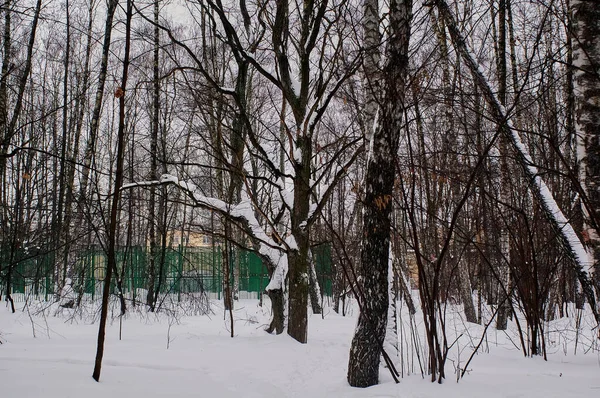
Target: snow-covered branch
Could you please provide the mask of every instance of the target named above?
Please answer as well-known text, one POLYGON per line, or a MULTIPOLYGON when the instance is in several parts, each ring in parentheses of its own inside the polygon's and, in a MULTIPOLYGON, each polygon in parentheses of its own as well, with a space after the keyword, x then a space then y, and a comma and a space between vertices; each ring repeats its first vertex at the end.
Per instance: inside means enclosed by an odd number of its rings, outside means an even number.
POLYGON ((254 215, 253 206, 248 195, 244 193, 239 204, 234 205, 216 198, 208 197, 200 193, 195 184, 181 180, 177 177, 169 174, 164 174, 157 180, 135 182, 123 185, 122 189, 128 189, 161 185, 175 185, 185 193, 192 201, 194 206, 214 211, 238 223, 254 243, 260 256, 270 262, 274 269, 270 282, 265 290, 271 290, 282 289, 287 271, 287 258, 285 241, 282 245, 275 242, 264 230, 254 215))

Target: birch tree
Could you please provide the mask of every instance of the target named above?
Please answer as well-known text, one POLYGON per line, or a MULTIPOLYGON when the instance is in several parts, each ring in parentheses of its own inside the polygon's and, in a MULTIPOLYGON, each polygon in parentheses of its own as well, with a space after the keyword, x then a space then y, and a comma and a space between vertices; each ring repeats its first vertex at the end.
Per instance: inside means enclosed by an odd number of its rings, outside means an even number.
POLYGON ((590 255, 590 261, 593 265, 596 294, 600 295, 600 139, 600 2, 587 0, 571 0, 570 10, 573 21, 573 64, 575 68, 574 79, 574 90, 576 101, 576 127, 580 180, 583 190, 583 196, 582 201, 585 220, 582 233, 590 255))
MULTIPOLYGON (((379 383, 379 363, 385 337, 389 302, 389 282, 390 228, 393 190, 396 173, 395 162, 405 109, 406 80, 409 66, 408 51, 412 13, 412 1, 394 1, 390 1, 390 20, 385 63, 382 73, 382 88, 383 92, 378 121, 371 140, 365 180, 365 193, 363 217, 363 233, 359 271, 360 276, 359 291, 360 314, 351 345, 348 369, 348 382, 354 387, 366 387, 379 383)), ((394 365, 388 361, 388 366, 394 365)))

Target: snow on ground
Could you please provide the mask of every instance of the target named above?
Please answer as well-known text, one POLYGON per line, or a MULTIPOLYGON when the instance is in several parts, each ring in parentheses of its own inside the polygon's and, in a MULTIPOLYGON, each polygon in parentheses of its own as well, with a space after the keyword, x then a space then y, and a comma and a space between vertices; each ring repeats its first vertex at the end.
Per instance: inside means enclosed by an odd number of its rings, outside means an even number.
MULTIPOLYGON (((416 397, 512 397, 600 397, 600 355, 591 331, 580 334, 577 356, 573 354, 574 333, 570 320, 561 320, 550 325, 549 359, 546 363, 541 357, 525 358, 510 341, 516 336, 491 331, 481 351, 470 364, 468 374, 457 384, 453 364, 465 365, 471 344, 478 344, 482 326, 469 324, 469 329, 452 348, 452 359, 446 367, 447 380, 441 385, 424 380, 419 373, 404 377, 399 385, 394 384, 386 369, 381 368, 381 384, 367 389, 357 389, 347 386, 346 375, 349 347, 356 320, 353 316, 343 317, 327 309, 323 320, 319 314, 310 316, 309 344, 300 345, 286 335, 274 336, 266 334, 263 329, 268 319, 267 309, 259 307, 256 300, 239 302, 235 315, 235 338, 230 337, 229 327, 217 302, 213 302, 214 314, 210 316, 171 318, 138 312, 130 313, 122 323, 122 340, 119 342, 119 322, 116 318, 108 327, 101 382, 97 384, 91 377, 96 346, 97 326, 86 317, 70 317, 70 310, 62 309, 62 314, 56 315, 56 306, 46 310, 46 316, 29 314, 25 309, 13 314, 4 306, 0 310, 0 381, 2 397, 87 398, 125 397, 129 398, 174 397, 416 397)), ((417 368, 414 352, 410 356, 413 368, 417 368)))

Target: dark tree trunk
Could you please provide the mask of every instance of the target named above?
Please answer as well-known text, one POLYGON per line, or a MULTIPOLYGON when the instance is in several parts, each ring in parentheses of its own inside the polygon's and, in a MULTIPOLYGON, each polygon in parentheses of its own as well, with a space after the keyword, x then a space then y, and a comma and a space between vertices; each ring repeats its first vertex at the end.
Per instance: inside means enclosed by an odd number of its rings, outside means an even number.
POLYGON ((65 285, 67 275, 68 261, 68 251, 63 248, 63 244, 66 247, 69 238, 65 232, 68 231, 65 200, 66 195, 69 195, 70 186, 67 185, 67 156, 69 156, 69 147, 72 140, 70 134, 68 113, 69 107, 69 84, 70 50, 71 41, 70 34, 70 22, 69 1, 66 0, 65 6, 66 28, 66 38, 64 64, 62 118, 62 130, 59 173, 57 178, 59 187, 58 192, 58 201, 56 214, 57 222, 55 223, 56 229, 52 232, 55 239, 55 250, 57 254, 56 269, 57 280, 56 281, 56 293, 60 292, 65 285))
POLYGON ((284 330, 284 309, 285 303, 283 291, 280 289, 267 291, 267 293, 271 302, 272 310, 272 318, 269 327, 265 330, 269 333, 273 333, 275 331, 276 334, 281 334, 284 330))
POLYGON ((289 251, 288 256, 289 269, 288 273, 289 285, 289 311, 288 334, 302 344, 307 342, 308 308, 309 280, 308 276, 309 266, 309 249, 310 245, 308 229, 305 224, 309 214, 310 194, 310 188, 309 183, 310 175, 311 143, 305 135, 304 137, 298 137, 296 143, 302 154, 302 158, 294 162, 296 177, 294 181, 294 203, 291 221, 292 226, 291 230, 296 242, 296 248, 289 251))
MULTIPOLYGON (((6 138, 6 131, 8 116, 8 86, 9 68, 11 61, 12 63, 11 56, 12 49, 11 42, 11 0, 6 0, 4 4, 4 21, 3 44, 3 57, 0 78, 0 137, 3 143, 6 138)), ((0 169, 0 178, 2 177, 4 170, 4 160, 0 159, 2 166, 0 169)))
POLYGON ((110 52, 113 19, 119 0, 109 0, 107 10, 103 46, 97 88, 95 96, 95 100, 92 117, 90 123, 90 131, 88 141, 86 145, 82 171, 83 173, 79 193, 79 198, 82 203, 86 200, 87 191, 91 170, 93 157, 95 156, 97 138, 104 94, 104 89, 107 76, 108 60, 110 52))

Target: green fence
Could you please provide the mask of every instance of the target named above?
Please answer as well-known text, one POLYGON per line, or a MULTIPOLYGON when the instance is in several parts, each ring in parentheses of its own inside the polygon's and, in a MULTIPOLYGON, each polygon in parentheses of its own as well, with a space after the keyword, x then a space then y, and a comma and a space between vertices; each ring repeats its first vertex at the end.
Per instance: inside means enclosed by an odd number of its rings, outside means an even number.
POLYGON ((332 258, 331 253, 331 246, 327 244, 324 244, 315 246, 311 249, 315 263, 315 267, 319 284, 323 295, 330 297, 332 296, 333 280, 332 258))
MULTIPOLYGON (((120 248, 117 252, 117 273, 124 292, 142 294, 141 290, 147 290, 154 279, 154 288, 164 294, 172 293, 176 294, 201 292, 212 293, 214 297, 221 299, 223 287, 223 254, 220 247, 185 247, 157 249, 153 253, 148 247, 134 247, 120 248)), ((11 269, 12 292, 17 293, 28 293, 47 296, 54 292, 54 266, 56 259, 52 253, 28 253, 21 251, 10 253, 4 250, 0 255, 2 266, 0 273, 0 287, 4 287, 9 265, 11 269)), ((69 264, 70 274, 75 289, 94 296, 99 294, 104 279, 107 260, 105 252, 97 247, 79 252, 69 264)), ((263 292, 269 281, 268 273, 260 258, 253 252, 237 249, 229 252, 230 281, 233 285, 234 270, 238 276, 238 291, 243 292, 263 292)), ((327 245, 320 245, 312 248, 318 280, 323 294, 330 297, 332 290, 331 248, 327 245)), ((112 286, 113 292, 116 287, 113 280, 112 286)))
POLYGON ((18 249, 14 251, 0 250, 0 288, 3 294, 10 267, 10 273, 12 292, 17 293, 24 293, 27 291, 37 296, 43 296, 46 300, 53 292, 54 287, 53 278, 53 272, 55 260, 52 253, 44 252, 38 250, 18 249))

